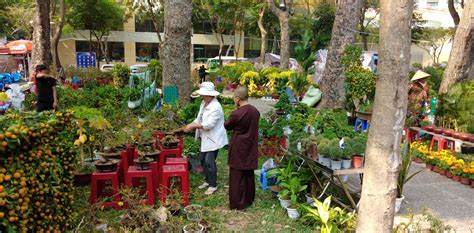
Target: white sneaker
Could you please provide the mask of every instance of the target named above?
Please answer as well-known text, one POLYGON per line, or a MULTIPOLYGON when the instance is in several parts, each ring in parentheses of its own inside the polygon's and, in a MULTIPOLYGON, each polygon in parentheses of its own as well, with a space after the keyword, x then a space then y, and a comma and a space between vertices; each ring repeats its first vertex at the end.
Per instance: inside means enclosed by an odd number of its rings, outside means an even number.
POLYGON ((205 181, 202 185, 198 186, 199 189, 203 189, 209 186, 210 185, 206 182, 205 181))
POLYGON ((217 187, 209 187, 204 194, 209 195, 213 194, 217 189, 217 187))

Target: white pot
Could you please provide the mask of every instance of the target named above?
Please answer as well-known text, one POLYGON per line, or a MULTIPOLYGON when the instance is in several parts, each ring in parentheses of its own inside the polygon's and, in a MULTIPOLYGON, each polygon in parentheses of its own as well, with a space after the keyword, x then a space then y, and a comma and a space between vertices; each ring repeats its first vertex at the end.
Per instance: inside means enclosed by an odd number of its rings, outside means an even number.
POLYGON ((300 214, 297 209, 287 208, 286 207, 288 215, 290 219, 298 219, 300 216, 300 214))
POLYGON ((340 176, 342 182, 346 183, 348 181, 348 177, 350 176, 347 175, 344 175, 340 176))
POLYGON ((281 207, 286 208, 289 206, 290 206, 291 202, 291 200, 284 200, 279 197, 278 199, 279 199, 281 207))
POLYGON ((331 160, 323 155, 319 155, 319 163, 323 165, 323 166, 330 167, 331 162, 330 162, 331 160))
POLYGON ((401 205, 405 197, 403 194, 401 198, 396 198, 395 213, 398 213, 401 207, 401 205))
POLYGON ((200 228, 201 229, 197 231, 187 230, 187 228, 193 224, 196 224, 194 223, 190 223, 192 224, 185 225, 183 228, 184 233, 200 233, 204 232, 204 226, 203 226, 200 224, 198 224, 200 228))
POLYGON ((334 170, 340 170, 342 167, 342 161, 340 160, 331 160, 331 169, 334 170))
POLYGON ((352 166, 352 159, 347 159, 349 160, 343 159, 342 162, 342 168, 345 169, 350 169, 352 166))
POLYGON ((314 201, 313 196, 312 198, 311 193, 310 195, 309 193, 305 195, 306 199, 308 204, 311 205, 314 201))
POLYGON ((141 97, 140 99, 135 101, 131 101, 129 100, 127 104, 128 104, 128 107, 132 109, 136 108, 140 106, 142 102, 142 101, 141 97))

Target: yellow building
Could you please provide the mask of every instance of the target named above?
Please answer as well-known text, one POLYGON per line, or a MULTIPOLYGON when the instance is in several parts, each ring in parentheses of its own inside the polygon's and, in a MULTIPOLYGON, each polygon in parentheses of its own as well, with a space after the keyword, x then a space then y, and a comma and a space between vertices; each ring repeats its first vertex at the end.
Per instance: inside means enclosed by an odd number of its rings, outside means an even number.
MULTIPOLYGON (((112 63, 124 63, 130 66, 136 64, 146 63, 153 58, 158 58, 158 37, 151 20, 139 21, 133 17, 123 24, 123 31, 112 31, 107 37, 108 57, 112 63)), ((219 44, 215 35, 211 32, 209 24, 203 23, 204 24, 193 25, 193 34, 191 40, 192 46, 191 57, 195 59, 198 58, 208 58, 218 56, 219 44)), ((89 30, 77 30, 61 38, 59 45, 59 56, 63 66, 76 65, 76 52, 89 52, 89 30)), ((244 33, 239 34, 238 31, 234 36, 224 35, 224 47, 225 51, 232 44, 229 56, 234 56, 234 48, 239 47, 238 53, 238 57, 244 57, 244 50, 245 46, 244 33)), ((105 59, 99 63, 105 65, 105 59)))

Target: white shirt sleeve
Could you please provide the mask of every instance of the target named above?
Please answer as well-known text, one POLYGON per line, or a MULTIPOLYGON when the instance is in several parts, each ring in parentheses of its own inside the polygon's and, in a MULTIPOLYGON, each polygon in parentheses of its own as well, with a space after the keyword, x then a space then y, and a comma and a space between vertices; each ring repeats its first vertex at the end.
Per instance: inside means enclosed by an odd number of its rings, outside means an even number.
POLYGON ((203 126, 203 130, 209 130, 216 126, 217 123, 221 116, 219 110, 213 110, 209 115, 207 119, 203 119, 203 122, 200 124, 203 126))

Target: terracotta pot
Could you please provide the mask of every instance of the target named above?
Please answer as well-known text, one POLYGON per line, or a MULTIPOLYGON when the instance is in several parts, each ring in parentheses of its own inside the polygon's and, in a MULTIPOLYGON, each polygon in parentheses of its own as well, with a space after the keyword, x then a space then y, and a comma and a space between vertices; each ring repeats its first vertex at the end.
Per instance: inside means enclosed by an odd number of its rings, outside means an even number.
POLYGON ((469 141, 473 143, 474 143, 474 136, 472 133, 469 138, 469 141))
POLYGON ((445 170, 441 168, 440 167, 438 173, 441 175, 445 176, 446 174, 446 170, 445 170))
POLYGON ((432 170, 433 169, 433 165, 427 163, 425 166, 427 169, 432 170))
POLYGON ((455 131, 451 129, 445 129, 444 132, 445 135, 448 136, 452 136, 452 135, 455 131))
POLYGON ((451 172, 447 171, 446 172, 446 177, 448 178, 452 178, 453 176, 453 174, 451 172))
POLYGON ((452 178, 454 181, 458 181, 459 182, 461 178, 462 177, 458 175, 454 175, 454 173, 452 178))
POLYGON ((287 144, 286 137, 284 136, 280 138, 279 141, 279 145, 284 148, 286 149, 287 148, 287 144))
POLYGON ((434 165, 432 170, 435 171, 433 172, 439 173, 439 167, 435 166, 434 165))
POLYGON ((474 180, 471 180, 471 188, 474 188, 474 180))
POLYGON ((467 178, 463 177, 461 177, 460 182, 461 183, 465 185, 470 185, 471 181, 467 178))
POLYGON ((424 130, 429 131, 433 131, 433 128, 436 126, 430 125, 426 126, 424 126, 424 130))
POLYGON ((352 160, 352 167, 355 168, 362 168, 363 166, 364 156, 358 155, 353 155, 352 160))
POLYGON ((441 134, 443 131, 443 129, 442 128, 434 127, 433 130, 433 132, 437 134, 441 134))
POLYGON ((453 134, 452 132, 452 137, 457 138, 455 139, 460 139, 460 137, 462 134, 463 133, 455 132, 453 134))
POLYGON ((414 162, 419 164, 423 163, 423 160, 420 158, 416 158, 415 157, 414 162))
POLYGON ((470 139, 470 134, 464 133, 463 133, 459 136, 459 140, 460 139, 464 141, 469 141, 470 139))

